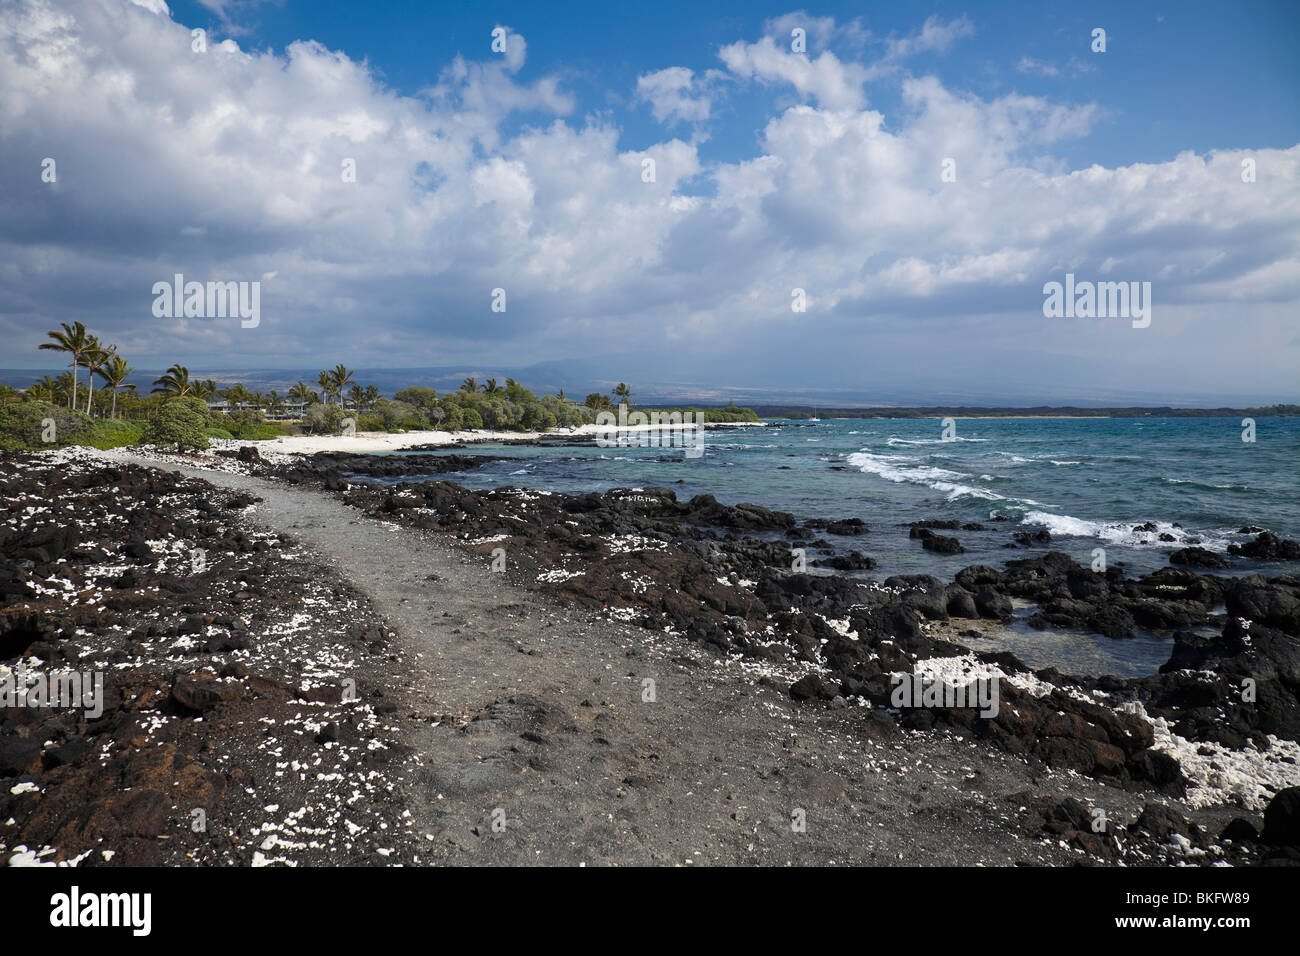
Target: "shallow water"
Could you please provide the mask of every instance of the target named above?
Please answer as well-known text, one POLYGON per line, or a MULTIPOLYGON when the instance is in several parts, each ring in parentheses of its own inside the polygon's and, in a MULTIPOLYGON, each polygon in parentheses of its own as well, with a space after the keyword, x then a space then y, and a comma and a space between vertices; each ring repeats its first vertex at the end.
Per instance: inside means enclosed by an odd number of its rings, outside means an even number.
MULTIPOLYGON (((856 539, 825 536, 838 547, 863 549, 879 562, 873 578, 898 573, 932 573, 944 578, 973 563, 999 566, 1007 560, 1054 548, 1091 565, 1097 548, 1104 549, 1106 563, 1139 575, 1166 565, 1169 550, 1194 545, 1223 553, 1229 543, 1249 540, 1240 528, 1253 524, 1289 538, 1300 538, 1300 419, 1258 418, 1255 443, 1243 442, 1239 418, 1148 418, 1134 419, 965 419, 956 421, 955 440, 944 441, 940 420, 833 420, 816 424, 785 422, 766 428, 709 431, 703 457, 687 458, 679 448, 475 446, 474 451, 511 457, 473 471, 439 476, 475 488, 511 485, 575 493, 624 486, 670 486, 682 499, 706 492, 726 503, 752 502, 807 517, 861 517, 873 531, 856 539), (967 553, 947 556, 925 551, 901 526, 924 518, 983 523, 987 530, 942 532, 959 538, 967 553), (1011 544, 1012 531, 1049 529, 1053 542, 1029 549, 1011 544), (1133 530, 1150 520, 1158 525, 1155 533, 1133 530)), ((1147 635, 1133 642, 1011 628, 1002 645, 1040 666, 1052 664, 1074 672, 1135 672, 1150 673, 1168 657, 1169 636, 1147 635)), ((1300 573, 1300 563, 1263 565, 1238 558, 1229 573, 1300 573)))

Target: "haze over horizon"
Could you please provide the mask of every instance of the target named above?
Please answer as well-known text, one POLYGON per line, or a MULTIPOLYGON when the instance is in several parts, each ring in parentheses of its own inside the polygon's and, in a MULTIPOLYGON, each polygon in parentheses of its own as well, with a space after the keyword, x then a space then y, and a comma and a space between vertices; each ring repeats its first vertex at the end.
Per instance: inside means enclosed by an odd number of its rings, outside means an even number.
POLYGON ((641 397, 842 404, 1268 404, 1300 398, 1300 106, 1296 103, 1295 4, 1255 2, 1229 18, 1207 3, 1160 10, 1103 2, 1084 11, 958 5, 859 12, 838 1, 805 11, 762 2, 741 18, 705 5, 662 4, 621 14, 583 3, 557 16, 520 3, 501 4, 497 20, 464 8, 373 18, 349 5, 101 0, 6 0, 0 24, 0 365, 9 370, 56 367, 37 346, 59 322, 80 320, 143 370, 186 363, 196 375, 329 367, 519 375, 525 385, 578 392, 626 380, 641 397), (153 285, 181 273, 190 281, 260 281, 260 321, 155 318, 153 285), (1090 281, 1151 282, 1151 320, 1045 318, 1043 286, 1069 273, 1090 281), (1091 50, 1095 28, 1106 29, 1106 51, 1091 50), (806 34, 806 53, 790 49, 794 29, 806 34), (492 311, 493 289, 505 290, 506 311, 492 311), (57 162, 56 181, 42 180, 44 159, 57 162), (194 29, 207 30, 205 50, 194 50, 194 29), (800 288, 807 311, 791 311, 800 288))

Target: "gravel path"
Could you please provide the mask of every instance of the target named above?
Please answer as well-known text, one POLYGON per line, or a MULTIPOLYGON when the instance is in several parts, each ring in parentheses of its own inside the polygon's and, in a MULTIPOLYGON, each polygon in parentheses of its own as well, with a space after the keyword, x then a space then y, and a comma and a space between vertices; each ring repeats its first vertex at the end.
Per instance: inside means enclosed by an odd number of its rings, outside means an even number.
MULTIPOLYGON (((410 662, 407 686, 393 689, 421 719, 410 721, 411 745, 420 756, 406 779, 397 780, 432 862, 506 864, 790 864, 995 865, 1074 862, 1083 854, 1023 834, 1020 795, 1072 795, 1122 824, 1135 818, 1145 799, 1073 774, 1042 772, 1009 755, 946 735, 882 730, 866 708, 791 702, 782 682, 739 662, 722 662, 683 639, 584 615, 525 588, 445 538, 371 520, 329 495, 237 474, 185 468, 175 469, 224 487, 250 490, 263 499, 250 514, 254 522, 291 535, 353 581, 396 628, 398 643, 410 662)), ((117 451, 105 456, 157 465, 117 451)))

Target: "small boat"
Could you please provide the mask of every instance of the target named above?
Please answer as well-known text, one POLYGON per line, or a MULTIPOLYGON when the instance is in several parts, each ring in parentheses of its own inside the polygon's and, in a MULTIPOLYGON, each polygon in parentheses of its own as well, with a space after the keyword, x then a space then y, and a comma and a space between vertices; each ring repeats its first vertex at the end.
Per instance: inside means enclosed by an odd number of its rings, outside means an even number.
POLYGON ((814 411, 814 415, 807 421, 814 423, 820 423, 821 419, 817 415, 817 410, 815 406, 814 411))

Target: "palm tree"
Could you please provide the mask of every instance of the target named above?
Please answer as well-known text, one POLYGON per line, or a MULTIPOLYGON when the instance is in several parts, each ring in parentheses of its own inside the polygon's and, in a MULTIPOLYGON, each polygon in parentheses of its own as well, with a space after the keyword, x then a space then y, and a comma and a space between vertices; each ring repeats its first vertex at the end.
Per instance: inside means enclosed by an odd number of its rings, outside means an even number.
POLYGON ((484 393, 490 395, 495 395, 499 390, 495 378, 488 378, 483 388, 484 393))
POLYGON ((86 413, 91 415, 94 393, 94 376, 116 353, 116 345, 111 345, 107 348, 103 347, 97 337, 92 335, 89 339, 89 345, 81 362, 88 368, 88 395, 86 413))
POLYGON ((274 414, 277 409, 281 409, 283 400, 282 397, 277 390, 272 389, 269 394, 268 399, 268 406, 274 414))
POLYGON ((195 387, 195 394, 206 401, 216 398, 218 391, 217 383, 212 378, 198 383, 195 387))
POLYGON ((234 410, 247 403, 252 398, 251 394, 242 383, 237 383, 225 389, 224 396, 225 400, 229 403, 229 409, 234 410))
POLYGON ((35 383, 26 389, 26 393, 32 398, 50 402, 54 402, 60 389, 59 383, 47 374, 43 379, 35 383))
POLYGON ((338 364, 330 373, 331 379, 335 388, 335 393, 339 398, 340 406, 343 402, 343 390, 349 386, 355 384, 353 376, 355 372, 346 368, 343 364, 338 364))
POLYGON ((77 368, 90 345, 85 326, 82 322, 76 321, 70 326, 66 323, 61 323, 63 331, 54 330, 47 332, 47 336, 54 341, 40 344, 38 349, 68 352, 71 356, 72 386, 68 407, 73 408, 77 394, 77 368))
POLYGON ((68 371, 60 374, 56 380, 57 394, 65 396, 72 394, 72 390, 74 385, 74 377, 73 372, 68 371))
POLYGON ((565 390, 562 388, 560 388, 557 393, 557 398, 562 404, 567 402, 567 398, 565 394, 565 390))
POLYGON ((349 394, 354 406, 357 410, 361 410, 365 399, 365 391, 361 386, 354 384, 350 389, 349 394))
POLYGON ((365 388, 365 397, 367 408, 373 407, 380 397, 380 391, 377 386, 370 385, 365 388))
POLYGON ((120 355, 113 353, 97 371, 98 373, 113 390, 110 418, 116 418, 116 401, 118 389, 122 387, 134 389, 135 385, 124 382, 135 369, 129 365, 120 355))
POLYGON ((477 380, 471 377, 464 380, 460 390, 472 393, 477 392, 478 388, 477 380))
POLYGON ((153 383, 156 387, 151 390, 151 394, 161 392, 170 396, 181 397, 192 393, 195 389, 195 384, 190 381, 188 368, 175 363, 167 372, 153 383))
POLYGON ((327 402, 333 395, 335 391, 334 378, 332 372, 324 370, 318 374, 317 384, 321 387, 327 402))
POLYGON ((631 390, 629 386, 621 382, 613 389, 612 394, 620 400, 617 404, 630 404, 630 400, 631 390))
POLYGON ((302 402, 305 406, 309 401, 312 393, 310 388, 305 382, 300 380, 295 385, 291 386, 288 392, 289 398, 302 402))

